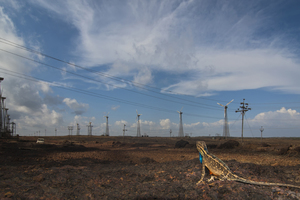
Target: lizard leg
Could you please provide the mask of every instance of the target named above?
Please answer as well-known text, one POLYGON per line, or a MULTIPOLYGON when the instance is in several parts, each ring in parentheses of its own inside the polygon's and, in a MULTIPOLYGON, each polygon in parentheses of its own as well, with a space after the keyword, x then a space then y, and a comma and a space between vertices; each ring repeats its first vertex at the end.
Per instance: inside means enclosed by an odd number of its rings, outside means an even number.
POLYGON ((202 165, 202 171, 201 178, 197 183, 196 185, 198 185, 202 183, 205 175, 205 162, 203 158, 202 165))
POLYGON ((213 174, 209 180, 207 180, 207 182, 211 182, 215 180, 216 176, 213 176, 213 174))
POLYGON ((208 182, 211 182, 215 180, 216 177, 218 180, 218 177, 209 170, 209 174, 211 175, 210 180, 209 178, 208 182))

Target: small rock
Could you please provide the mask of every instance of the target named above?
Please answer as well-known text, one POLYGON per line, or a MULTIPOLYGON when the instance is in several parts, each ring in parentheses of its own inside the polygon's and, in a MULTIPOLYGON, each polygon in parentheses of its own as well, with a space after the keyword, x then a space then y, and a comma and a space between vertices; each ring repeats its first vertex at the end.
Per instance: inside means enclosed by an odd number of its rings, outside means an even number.
POLYGON ((140 159, 140 162, 144 164, 151 163, 156 163, 156 161, 148 157, 144 157, 140 159))
POLYGON ((5 197, 11 198, 13 195, 13 193, 9 191, 10 192, 7 192, 5 193, 5 197))
POLYGON ((262 145, 262 147, 269 147, 272 146, 264 142, 260 145, 262 145))
POLYGON ((182 148, 186 146, 188 143, 189 145, 189 142, 184 140, 180 140, 176 142, 175 147, 176 148, 182 148))
POLYGON ((45 179, 43 175, 41 174, 32 178, 34 179, 32 180, 39 182, 41 182, 45 179))
POLYGON ((239 142, 234 140, 228 140, 228 141, 222 144, 217 147, 219 149, 232 149, 239 146, 239 142))

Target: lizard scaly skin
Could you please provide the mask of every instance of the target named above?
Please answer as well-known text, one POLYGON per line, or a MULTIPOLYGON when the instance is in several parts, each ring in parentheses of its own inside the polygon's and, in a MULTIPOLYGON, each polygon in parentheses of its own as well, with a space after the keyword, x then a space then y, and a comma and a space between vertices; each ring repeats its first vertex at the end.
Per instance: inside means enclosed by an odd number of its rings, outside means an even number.
POLYGON ((197 185, 203 182, 203 181, 205 174, 205 167, 209 168, 210 173, 222 180, 236 181, 239 182, 250 184, 258 185, 275 186, 280 186, 289 187, 300 188, 300 186, 290 185, 292 184, 276 183, 261 182, 249 180, 238 176, 232 173, 229 167, 221 160, 212 154, 209 153, 207 149, 206 143, 203 141, 198 141, 197 140, 196 145, 198 152, 199 150, 200 162, 202 161, 202 174, 201 178, 198 182, 197 185))

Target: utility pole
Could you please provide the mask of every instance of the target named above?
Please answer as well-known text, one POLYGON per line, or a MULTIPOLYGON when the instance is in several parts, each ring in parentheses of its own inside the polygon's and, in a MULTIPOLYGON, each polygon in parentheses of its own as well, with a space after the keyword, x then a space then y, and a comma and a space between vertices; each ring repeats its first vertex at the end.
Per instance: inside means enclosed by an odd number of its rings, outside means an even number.
POLYGON ((94 126, 90 125, 93 123, 91 122, 90 121, 88 126, 87 124, 88 130, 88 136, 92 136, 92 127, 94 126))
POLYGON ((262 134, 264 130, 263 126, 262 125, 260 129, 261 133, 261 144, 262 142, 262 134))
POLYGON ((11 132, 9 131, 11 131, 10 128, 10 116, 11 115, 7 114, 7 118, 6 125, 7 129, 7 133, 9 136, 11 132))
POLYGON ((79 136, 80 134, 80 126, 78 122, 77 125, 77 131, 76 135, 79 136))
POLYGON ((55 136, 57 136, 57 128, 55 128, 55 136))
POLYGON ((243 144, 243 128, 244 120, 244 116, 247 111, 251 110, 251 108, 248 108, 248 103, 245 103, 245 99, 242 100, 244 101, 239 104, 241 104, 240 108, 239 108, 234 112, 241 112, 242 114, 242 133, 241 131, 242 142, 243 144))
POLYGON ((16 136, 16 125, 13 121, 11 124, 11 130, 12 136, 16 136))
POLYGON ((170 129, 170 136, 171 138, 172 130, 172 129, 170 129))
MULTIPOLYGON (((7 130, 6 122, 7 124, 7 114, 8 108, 3 107, 3 117, 4 115, 3 122, 3 130, 5 134, 7 130)), ((7 99, 5 98, 7 97, 2 97, 2 101, 3 100, 7 99)), ((3 105, 4 105, 4 101, 3 101, 3 105)))
MULTIPOLYGON (((0 86, 0 136, 2 136, 3 121, 3 116, 4 118, 3 114, 3 110, 1 110, 5 107, 4 106, 2 103, 2 96, 1 85, 0 86)), ((5 78, 0 77, 0 85, 1 83, 1 81, 5 80, 3 79, 5 78)))
POLYGON ((69 133, 69 137, 71 137, 73 128, 73 126, 68 126, 69 133))
POLYGON ((125 129, 126 125, 127 124, 124 124, 123 133, 123 138, 125 135, 125 131, 127 131, 127 129, 125 129))

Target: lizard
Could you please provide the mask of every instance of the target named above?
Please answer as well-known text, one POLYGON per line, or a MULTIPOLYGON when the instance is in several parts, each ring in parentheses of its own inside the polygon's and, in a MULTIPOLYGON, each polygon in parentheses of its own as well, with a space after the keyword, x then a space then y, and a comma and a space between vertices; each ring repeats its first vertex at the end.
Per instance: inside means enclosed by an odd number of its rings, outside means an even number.
POLYGON ((208 152, 208 150, 205 142, 203 141, 197 141, 196 144, 197 149, 199 152, 199 159, 201 164, 202 162, 202 173, 201 178, 197 183, 197 185, 201 184, 203 181, 205 174, 205 167, 207 167, 212 175, 211 179, 207 181, 211 181, 214 180, 214 177, 218 177, 220 180, 224 180, 235 181, 244 183, 249 184, 259 185, 272 186, 278 186, 289 187, 300 188, 300 186, 292 185, 293 184, 275 183, 274 183, 254 181, 240 177, 231 172, 230 168, 221 160, 212 154, 208 152))

